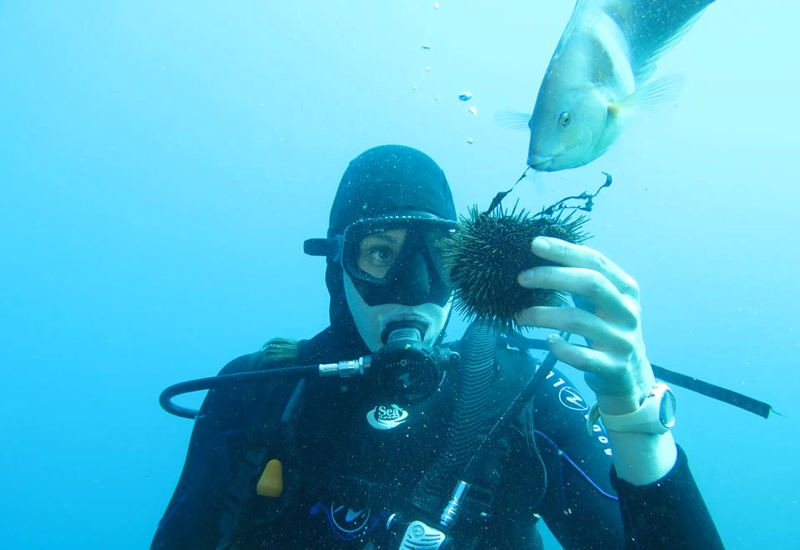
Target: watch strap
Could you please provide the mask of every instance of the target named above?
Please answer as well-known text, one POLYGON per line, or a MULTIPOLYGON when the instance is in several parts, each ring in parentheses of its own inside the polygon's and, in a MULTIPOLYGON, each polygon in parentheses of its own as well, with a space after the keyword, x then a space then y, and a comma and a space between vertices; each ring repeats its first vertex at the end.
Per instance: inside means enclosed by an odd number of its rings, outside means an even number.
POLYGON ((670 419, 665 423, 662 419, 661 415, 662 399, 674 399, 671 394, 668 398, 665 393, 672 392, 667 385, 659 382, 651 390, 636 410, 622 415, 612 415, 601 412, 597 402, 592 406, 587 417, 587 429, 590 435, 594 433, 595 427, 600 420, 607 431, 618 432, 660 434, 666 433, 672 426, 674 420, 670 419))

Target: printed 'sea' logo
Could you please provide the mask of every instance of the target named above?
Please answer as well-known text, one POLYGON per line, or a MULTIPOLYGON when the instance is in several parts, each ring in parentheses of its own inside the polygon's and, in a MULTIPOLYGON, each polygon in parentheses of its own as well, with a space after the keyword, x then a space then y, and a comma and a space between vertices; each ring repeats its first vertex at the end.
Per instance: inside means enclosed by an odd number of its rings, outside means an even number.
POLYGON ((382 405, 377 406, 367 413, 367 422, 374 428, 380 430, 388 430, 393 429, 401 425, 407 420, 409 413, 395 404, 386 406, 382 405))
POLYGON ((568 386, 563 386, 559 392, 559 399, 562 405, 569 409, 581 412, 589 410, 589 407, 575 388, 568 386))

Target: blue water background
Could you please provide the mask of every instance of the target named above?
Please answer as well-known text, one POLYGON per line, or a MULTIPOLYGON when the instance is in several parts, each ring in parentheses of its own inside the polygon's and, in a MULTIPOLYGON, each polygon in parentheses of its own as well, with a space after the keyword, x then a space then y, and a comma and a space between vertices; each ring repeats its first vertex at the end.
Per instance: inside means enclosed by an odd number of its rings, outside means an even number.
MULTIPOLYGON (((527 134, 498 127, 492 115, 500 110, 530 111, 547 63, 574 5, 569 0, 500 2, 404 0, 307 1, 303 2, 9 2, 0 2, 0 470, 0 547, 29 549, 146 548, 179 474, 192 423, 161 412, 156 397, 167 384, 215 373, 224 363, 276 336, 309 337, 327 325, 324 261, 302 255, 302 240, 325 235, 329 204, 348 161, 366 148, 383 143, 406 143, 430 153, 447 172, 461 213, 474 202, 483 206, 518 177, 526 164, 527 134), (475 94, 468 104, 456 98, 465 89, 475 94)), ((729 549, 796 548, 800 537, 800 449, 795 402, 800 394, 798 292, 798 63, 797 2, 727 0, 711 6, 690 33, 660 64, 658 74, 682 73, 687 82, 678 101, 657 112, 638 116, 609 154, 584 168, 536 177, 521 184, 513 197, 532 210, 600 184, 604 170, 616 180, 599 198, 590 225, 592 244, 630 272, 641 283, 645 336, 652 361, 763 399, 787 416, 765 420, 679 389, 677 438, 687 451, 697 479, 729 549)))

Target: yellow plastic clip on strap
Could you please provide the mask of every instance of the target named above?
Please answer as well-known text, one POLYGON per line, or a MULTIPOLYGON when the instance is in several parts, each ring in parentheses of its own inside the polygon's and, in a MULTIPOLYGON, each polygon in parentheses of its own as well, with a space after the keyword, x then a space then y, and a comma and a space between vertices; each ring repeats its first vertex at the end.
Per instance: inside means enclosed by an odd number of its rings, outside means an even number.
POLYGON ((283 478, 282 463, 276 459, 270 459, 266 465, 258 481, 256 489, 258 495, 275 498, 281 497, 283 489, 283 478))

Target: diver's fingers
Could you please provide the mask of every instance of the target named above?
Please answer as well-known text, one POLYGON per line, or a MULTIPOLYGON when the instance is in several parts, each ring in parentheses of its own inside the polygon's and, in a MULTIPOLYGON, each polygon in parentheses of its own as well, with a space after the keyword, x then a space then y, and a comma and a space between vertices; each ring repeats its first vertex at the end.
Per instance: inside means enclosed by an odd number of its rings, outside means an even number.
POLYGON ((598 397, 598 401, 601 397, 610 410, 619 410, 619 414, 635 410, 648 391, 656 382, 646 360, 637 363, 641 368, 630 368, 633 364, 628 360, 623 360, 618 356, 602 351, 573 344, 556 334, 547 337, 550 349, 557 359, 585 373, 585 380, 598 397))
POLYGON ((610 347, 617 339, 617 335, 613 330, 610 325, 595 315, 580 309, 568 307, 556 307, 536 306, 525 309, 517 315, 516 320, 518 325, 553 329, 581 336, 592 342, 593 346, 600 348, 610 347))
POLYGON ((548 337, 548 341, 550 349, 557 359, 583 372, 599 376, 604 379, 609 378, 617 378, 625 375, 625 371, 613 363, 610 358, 606 353, 588 348, 572 344, 557 335, 553 334, 548 337))
POLYGON ((547 237, 536 237, 531 243, 531 251, 537 256, 565 266, 589 269, 596 271, 604 275, 621 293, 639 299, 639 285, 634 279, 607 257, 594 249, 581 245, 574 244, 563 240, 547 237))
POLYGON ((520 273, 517 279, 520 285, 526 288, 538 288, 555 290, 583 296, 592 302, 599 311, 602 318, 613 319, 614 323, 626 328, 633 328, 638 326, 638 303, 629 297, 625 298, 615 286, 602 274, 596 270, 585 268, 550 266, 540 266, 520 273))

